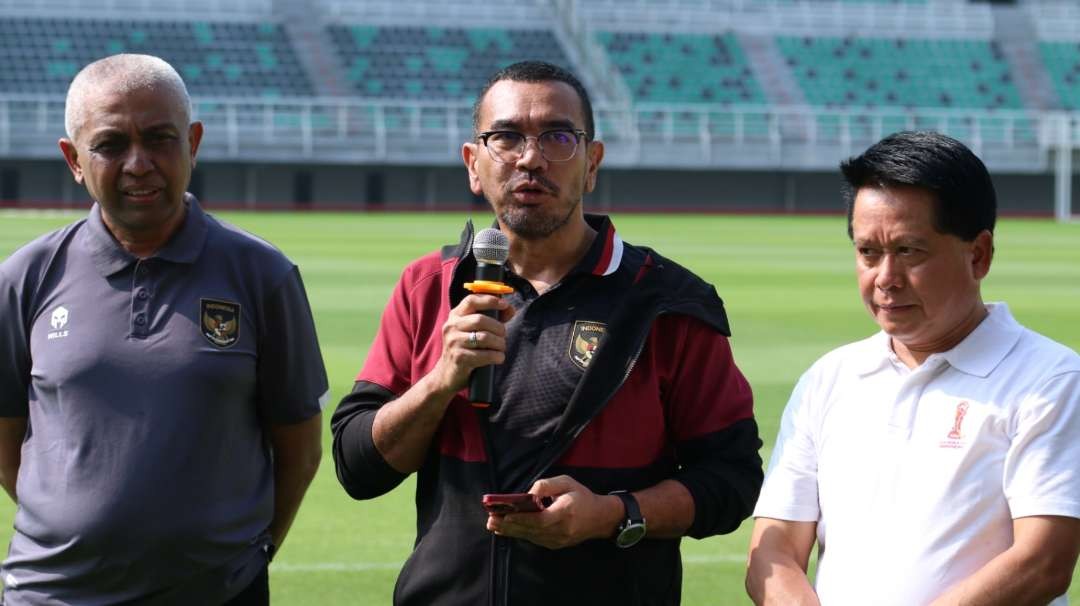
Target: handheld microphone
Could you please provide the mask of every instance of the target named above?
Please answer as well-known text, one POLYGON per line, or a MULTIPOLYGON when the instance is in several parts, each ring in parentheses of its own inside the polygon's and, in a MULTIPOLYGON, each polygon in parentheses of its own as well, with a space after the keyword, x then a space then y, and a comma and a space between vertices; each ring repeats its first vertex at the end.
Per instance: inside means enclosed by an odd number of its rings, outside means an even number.
MULTIPOLYGON (((501 296, 513 292, 513 288, 503 283, 504 265, 509 256, 509 241, 505 234, 495 228, 487 228, 477 233, 473 240, 472 251, 477 263, 475 280, 464 284, 464 288, 473 293, 501 296)), ((494 398, 494 364, 475 368, 470 377, 469 388, 469 400, 475 408, 489 408, 494 398)), ((480 312, 489 317, 498 319, 498 310, 491 309, 480 312)))

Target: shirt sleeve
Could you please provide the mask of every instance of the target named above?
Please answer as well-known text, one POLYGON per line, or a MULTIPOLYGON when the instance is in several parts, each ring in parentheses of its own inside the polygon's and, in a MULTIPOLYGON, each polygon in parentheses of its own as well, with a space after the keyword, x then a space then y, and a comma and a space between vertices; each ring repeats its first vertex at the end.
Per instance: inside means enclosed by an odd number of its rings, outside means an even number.
POLYGON ((258 401, 260 416, 272 424, 293 424, 309 419, 320 412, 328 396, 328 381, 317 338, 313 316, 299 272, 294 266, 281 285, 264 300, 259 329, 258 362, 257 378, 259 394, 258 401))
POLYGON ((1026 398, 1019 410, 1015 434, 1006 455, 1004 470, 1004 490, 1013 518, 1041 515, 1050 515, 1080 518, 1080 432, 1080 372, 1072 371, 1053 376, 1034 393, 1026 398))
POLYGON ((819 521, 817 470, 817 451, 814 438, 810 401, 813 390, 811 371, 801 377, 794 390, 784 411, 762 490, 754 512, 754 517, 764 517, 790 521, 819 521))
POLYGON ((20 287, 6 272, 4 267, 0 264, 0 417, 27 417, 29 412, 28 404, 31 360, 29 345, 27 309, 24 305, 20 287))
POLYGON ((665 339, 671 347, 663 355, 670 355, 674 362, 661 384, 666 410, 666 422, 673 437, 679 469, 674 478, 686 486, 695 501, 695 519, 686 534, 699 538, 733 531, 750 514, 762 481, 761 443, 753 413, 753 398, 749 384, 735 364, 728 338, 698 320, 685 316, 670 316, 659 319, 653 333, 675 337, 665 339))

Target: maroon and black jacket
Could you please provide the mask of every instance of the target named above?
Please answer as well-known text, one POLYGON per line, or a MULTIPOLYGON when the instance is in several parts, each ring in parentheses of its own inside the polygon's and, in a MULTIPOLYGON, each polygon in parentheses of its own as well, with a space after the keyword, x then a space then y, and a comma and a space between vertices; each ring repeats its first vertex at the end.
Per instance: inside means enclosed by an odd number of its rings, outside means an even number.
MULTIPOLYGON (((573 292, 595 292, 610 307, 605 333, 552 434, 527 473, 511 486, 498 478, 491 462, 488 415, 471 407, 462 391, 450 404, 418 476, 416 494, 418 533, 413 553, 404 566, 394 591, 394 603, 403 606, 476 605, 678 605, 682 589, 679 539, 646 539, 629 549, 618 549, 611 540, 591 540, 570 548, 552 551, 525 541, 498 537, 486 530, 481 498, 484 493, 527 491, 533 481, 566 473, 600 495, 616 490, 641 490, 669 478, 682 482, 693 496, 696 510, 688 535, 697 538, 734 531, 751 512, 763 478, 750 387, 735 365, 727 339, 729 331, 723 305, 714 288, 685 269, 646 248, 622 244, 620 258, 611 260, 615 231, 606 218, 587 216, 599 233, 594 253, 598 270, 578 279, 591 281, 573 292)), ((372 422, 379 407, 403 393, 432 369, 441 354, 441 327, 453 307, 467 294, 461 284, 472 279, 476 265, 469 249, 473 233, 469 223, 459 243, 415 261, 406 268, 382 317, 380 329, 352 392, 344 398, 332 417, 333 451, 338 478, 351 497, 364 500, 387 493, 406 477, 386 464, 372 442, 372 422)))

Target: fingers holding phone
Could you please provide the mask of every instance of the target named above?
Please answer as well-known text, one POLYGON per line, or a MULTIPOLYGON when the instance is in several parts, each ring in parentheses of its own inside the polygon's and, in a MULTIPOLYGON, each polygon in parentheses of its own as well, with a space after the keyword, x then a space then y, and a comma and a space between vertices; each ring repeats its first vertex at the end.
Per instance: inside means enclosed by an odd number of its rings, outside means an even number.
MULTIPOLYGON (((538 511, 522 512, 495 513, 485 505, 488 512, 487 529, 497 535, 523 539, 550 549, 557 549, 575 545, 591 538, 606 538, 613 534, 622 514, 622 505, 618 498, 605 495, 598 495, 568 476, 539 480, 524 496, 513 496, 519 502, 513 507, 534 507, 523 503, 538 500, 542 506, 546 498, 549 504, 538 511)), ((492 507, 503 507, 493 503, 492 507)))
POLYGON ((512 513, 531 513, 541 511, 551 504, 552 499, 547 497, 542 498, 538 495, 527 493, 511 493, 507 494, 485 494, 482 498, 482 505, 490 515, 504 515, 512 513))

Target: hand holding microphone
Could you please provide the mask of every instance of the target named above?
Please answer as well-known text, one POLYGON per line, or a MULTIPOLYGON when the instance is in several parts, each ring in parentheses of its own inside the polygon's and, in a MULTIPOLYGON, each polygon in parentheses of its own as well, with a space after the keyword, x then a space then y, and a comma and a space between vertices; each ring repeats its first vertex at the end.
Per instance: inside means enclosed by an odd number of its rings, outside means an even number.
MULTIPOLYGON (((500 296, 514 292, 512 288, 502 282, 504 275, 504 265, 509 256, 509 241, 505 234, 495 228, 487 228, 477 233, 473 240, 472 251, 477 263, 474 281, 464 284, 465 288, 475 294, 486 294, 500 296)), ((469 387, 469 399, 473 406, 479 408, 488 408, 494 398, 494 365, 487 365, 475 369, 470 376, 469 387)), ((471 332, 468 341, 469 346, 475 349, 478 345, 476 332, 471 332)), ((479 313, 498 320, 498 310, 489 309, 479 313)))

